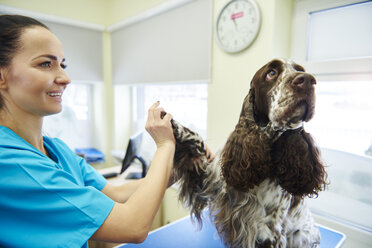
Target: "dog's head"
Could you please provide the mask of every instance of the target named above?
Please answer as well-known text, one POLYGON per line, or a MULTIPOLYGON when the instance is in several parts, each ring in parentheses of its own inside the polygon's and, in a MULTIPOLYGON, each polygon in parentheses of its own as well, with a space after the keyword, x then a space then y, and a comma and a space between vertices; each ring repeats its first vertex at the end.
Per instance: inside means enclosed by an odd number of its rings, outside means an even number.
POLYGON ((325 182, 325 174, 318 150, 309 134, 289 131, 298 130, 303 130, 303 122, 309 121, 314 116, 315 100, 315 89, 316 79, 310 74, 305 72, 303 67, 289 60, 274 59, 257 71, 252 79, 250 91, 244 101, 239 121, 234 131, 230 136, 223 151, 221 162, 223 174, 227 184, 233 186, 236 190, 246 191, 258 185, 268 177, 279 181, 280 185, 290 193, 297 195, 312 195, 321 189, 325 182), (310 173, 304 181, 301 173, 310 173), (296 143, 300 144, 301 149, 294 149, 296 143), (306 188, 301 182, 309 184, 306 188), (314 182, 310 187, 309 182, 314 182))
POLYGON ((271 122, 274 128, 285 130, 290 129, 295 129, 301 126, 303 121, 308 121, 314 116, 315 100, 315 89, 316 79, 310 74, 305 72, 305 70, 302 66, 297 64, 292 61, 280 59, 274 59, 257 71, 252 80, 250 89, 251 99, 253 103, 253 112, 255 120, 259 125, 264 126, 271 122))

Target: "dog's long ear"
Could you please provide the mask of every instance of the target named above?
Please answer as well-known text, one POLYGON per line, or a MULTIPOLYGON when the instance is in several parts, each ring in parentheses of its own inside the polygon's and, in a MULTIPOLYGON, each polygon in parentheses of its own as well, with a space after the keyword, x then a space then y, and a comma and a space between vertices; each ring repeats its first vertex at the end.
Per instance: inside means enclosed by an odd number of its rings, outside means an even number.
POLYGON ((302 127, 298 129, 286 131, 273 145, 272 151, 273 177, 279 180, 281 187, 290 193, 297 196, 317 196, 319 191, 324 190, 327 183, 327 174, 320 156, 320 151, 313 140, 310 134, 305 132, 302 127))
POLYGON ((247 191, 260 183, 265 179, 269 177, 270 167, 270 147, 271 143, 260 127, 255 123, 253 115, 254 91, 251 89, 249 93, 245 99, 239 121, 234 130, 228 139, 226 144, 222 152, 220 163, 222 167, 222 173, 228 185, 233 186, 236 190, 243 191, 247 191))

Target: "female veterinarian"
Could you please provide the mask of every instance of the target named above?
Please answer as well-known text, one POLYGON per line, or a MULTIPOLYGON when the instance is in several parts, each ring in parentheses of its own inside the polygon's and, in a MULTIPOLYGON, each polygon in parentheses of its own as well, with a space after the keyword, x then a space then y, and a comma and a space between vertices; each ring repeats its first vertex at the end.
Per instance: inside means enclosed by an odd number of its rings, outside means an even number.
POLYGON ((170 123, 171 115, 167 114, 162 120, 160 116, 162 109, 158 107, 159 103, 154 104, 149 108, 146 129, 155 141, 157 148, 146 178, 121 186, 112 186, 82 159, 74 154, 61 140, 42 136, 43 117, 61 112, 61 97, 70 80, 64 71, 65 61, 61 44, 57 37, 41 23, 28 17, 12 15, 1 15, 0 20, 0 247, 87 247, 87 240, 91 238, 96 240, 118 242, 141 242, 146 238, 167 186, 172 169, 175 146, 175 141, 170 123))

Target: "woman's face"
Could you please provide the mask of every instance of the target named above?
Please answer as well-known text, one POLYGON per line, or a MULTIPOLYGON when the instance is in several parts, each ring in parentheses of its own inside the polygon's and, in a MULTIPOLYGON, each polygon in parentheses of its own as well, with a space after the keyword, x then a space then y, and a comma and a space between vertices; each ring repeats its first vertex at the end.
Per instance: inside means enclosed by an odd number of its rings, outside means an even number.
POLYGON ((6 107, 11 113, 15 111, 22 114, 29 114, 42 117, 60 112, 62 108, 61 104, 63 91, 71 81, 64 70, 64 57, 61 43, 55 35, 45 28, 39 27, 32 27, 24 30, 20 38, 20 47, 14 56, 9 66, 2 71, 2 82, 0 88, 2 97, 4 98, 6 107))

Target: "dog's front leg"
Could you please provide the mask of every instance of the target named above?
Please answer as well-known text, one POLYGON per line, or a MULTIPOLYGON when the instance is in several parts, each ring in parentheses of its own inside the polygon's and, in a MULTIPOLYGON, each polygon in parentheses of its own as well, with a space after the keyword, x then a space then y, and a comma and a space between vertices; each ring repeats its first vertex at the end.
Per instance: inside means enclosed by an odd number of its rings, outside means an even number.
POLYGON ((191 209, 192 214, 201 222, 201 212, 207 205, 207 198, 202 196, 205 189, 204 181, 207 175, 206 170, 208 163, 204 143, 202 138, 198 134, 183 126, 173 119, 172 124, 176 141, 176 148, 174 160, 174 175, 178 180, 180 186, 179 199, 183 202, 191 209))

